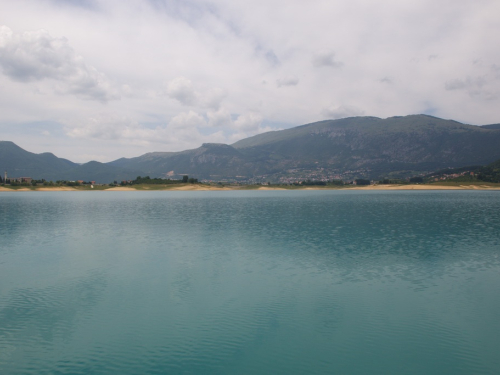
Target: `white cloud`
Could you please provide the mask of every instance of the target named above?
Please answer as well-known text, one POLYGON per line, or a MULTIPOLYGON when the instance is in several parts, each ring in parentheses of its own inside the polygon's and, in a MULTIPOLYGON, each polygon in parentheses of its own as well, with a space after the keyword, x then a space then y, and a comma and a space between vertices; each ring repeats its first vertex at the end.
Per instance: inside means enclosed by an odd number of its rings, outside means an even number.
POLYGON ((193 111, 181 113, 171 119, 162 138, 163 145, 168 148, 169 151, 179 151, 192 148, 197 148, 203 143, 225 143, 227 140, 226 136, 222 130, 208 135, 204 135, 199 130, 207 126, 205 119, 200 115, 193 111))
POLYGON ((206 126, 206 123, 203 117, 197 113, 193 111, 188 111, 190 112, 185 112, 181 113, 176 116, 169 122, 168 127, 170 130, 177 129, 190 130, 195 128, 200 127, 206 126))
POLYGON ((208 111, 207 114, 208 120, 208 124, 213 127, 230 127, 232 124, 232 120, 231 115, 226 109, 222 108, 221 108, 216 111, 208 111))
POLYGON ((160 128, 154 129, 146 129, 138 123, 126 117, 115 114, 101 113, 94 116, 90 117, 83 121, 76 122, 66 128, 67 135, 73 138, 80 138, 106 140, 112 140, 127 141, 124 143, 137 143, 142 144, 157 140, 158 130, 164 131, 160 128))
POLYGON ((354 106, 346 105, 342 105, 340 106, 331 106, 323 109, 322 113, 326 118, 331 119, 336 119, 350 117, 361 116, 365 114, 364 111, 354 106))
POLYGON ((16 33, 6 26, 0 26, 0 66, 4 74, 16 81, 20 82, 41 81, 47 79, 52 80, 58 83, 55 87, 55 91, 61 94, 73 94, 82 98, 96 100, 104 102, 118 97, 106 76, 84 62, 83 58, 75 53, 65 38, 54 38, 45 29, 32 32, 16 33))
MULTIPOLYGON (((166 151, 193 148, 213 139, 228 142, 263 131, 303 124, 326 118, 360 115, 384 117, 422 112, 475 124, 499 122, 498 111, 500 92, 500 50, 490 47, 498 44, 500 1, 486 0, 474 2, 445 0, 439 2, 424 0, 418 2, 357 0, 350 1, 250 0, 173 1, 115 0, 61 1, 18 0, 0 2, 1 21, 5 24, 0 37, 0 106, 3 139, 17 136, 13 129, 27 123, 33 127, 42 122, 65 124, 71 137, 63 134, 70 147, 52 132, 43 138, 45 148, 70 159, 74 155, 109 153, 109 158, 151 151, 151 147, 166 151)), ((42 138, 42 131, 25 134, 37 145, 35 134, 42 138)))
POLYGON ((235 127, 240 130, 249 133, 253 134, 259 132, 259 127, 263 120, 262 116, 256 113, 248 113, 239 116, 234 122, 235 127))
POLYGON ((191 106, 197 104, 199 94, 194 90, 193 83, 188 79, 184 77, 178 77, 169 82, 167 86, 167 94, 172 98, 178 100, 182 104, 187 106, 191 106))
POLYGON ((208 135, 204 135, 200 132, 200 128, 206 127, 207 123, 203 117, 194 111, 190 111, 181 113, 171 119, 162 138, 162 142, 164 146, 169 147, 169 151, 179 151, 191 148, 197 148, 203 143, 208 143, 212 142, 219 143, 223 143, 227 140, 222 131, 221 131, 208 135))
POLYGON ((187 106, 204 108, 208 108, 212 110, 218 110, 220 107, 222 102, 227 95, 227 92, 221 88, 215 87, 209 89, 205 89, 198 87, 190 80, 184 77, 177 77, 167 83, 167 87, 165 92, 167 96, 178 101, 182 105, 187 106))
POLYGON ((169 151, 180 151, 190 146, 193 141, 202 143, 214 139, 221 141, 221 133, 204 136, 199 132, 199 128, 207 125, 203 117, 194 111, 189 111, 180 113, 171 119, 167 124, 152 126, 146 126, 125 116, 114 113, 100 113, 94 116, 89 117, 85 121, 72 123, 66 126, 66 132, 69 137, 83 139, 95 139, 101 141, 115 141, 129 146, 129 144, 143 146, 162 145, 170 148, 169 151))
POLYGON ((209 108, 215 110, 219 109, 219 106, 220 108, 222 102, 227 95, 226 91, 220 88, 213 88, 206 93, 204 101, 204 105, 209 108))
POLYGON ((262 128, 261 125, 263 118, 258 112, 249 112, 233 116, 232 116, 226 108, 221 108, 216 111, 207 111, 208 125, 211 127, 224 129, 227 132, 225 141, 231 143, 242 138, 266 131, 273 130, 269 128, 262 128), (232 117, 236 117, 234 121, 232 117))

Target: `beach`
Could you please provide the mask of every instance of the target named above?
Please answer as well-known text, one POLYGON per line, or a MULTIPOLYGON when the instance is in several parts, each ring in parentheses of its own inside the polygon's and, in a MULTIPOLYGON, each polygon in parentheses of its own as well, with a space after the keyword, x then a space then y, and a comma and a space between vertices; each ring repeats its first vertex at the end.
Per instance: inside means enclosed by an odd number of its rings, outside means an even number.
POLYGON ((478 185, 468 184, 453 185, 423 184, 413 184, 403 185, 381 184, 365 186, 354 186, 350 185, 340 186, 309 186, 305 187, 299 186, 271 186, 241 185, 237 186, 233 185, 219 186, 199 184, 187 184, 183 185, 137 185, 137 187, 125 186, 107 187, 101 188, 91 189, 62 186, 54 187, 40 187, 30 188, 26 187, 10 188, 4 186, 0 186, 0 192, 55 191, 163 191, 219 191, 242 190, 259 190, 263 191, 278 190, 389 190, 487 190, 500 190, 500 184, 484 184, 478 185))

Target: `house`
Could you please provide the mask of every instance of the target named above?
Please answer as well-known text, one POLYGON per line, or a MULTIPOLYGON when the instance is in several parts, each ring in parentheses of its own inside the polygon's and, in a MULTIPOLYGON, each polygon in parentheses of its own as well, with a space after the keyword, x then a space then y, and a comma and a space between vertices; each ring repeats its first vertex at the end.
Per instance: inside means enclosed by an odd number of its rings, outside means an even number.
POLYGON ((14 182, 21 183, 26 183, 30 184, 32 182, 32 178, 30 177, 9 177, 11 178, 6 179, 10 181, 10 183, 14 182))

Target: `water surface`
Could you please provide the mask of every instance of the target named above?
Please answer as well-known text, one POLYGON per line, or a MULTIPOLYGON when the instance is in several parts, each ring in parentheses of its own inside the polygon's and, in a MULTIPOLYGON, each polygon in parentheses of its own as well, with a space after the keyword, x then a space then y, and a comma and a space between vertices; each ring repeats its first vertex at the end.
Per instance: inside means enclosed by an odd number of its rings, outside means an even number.
POLYGON ((484 191, 278 191, 160 192, 36 192, 0 193, 0 374, 17 374, 481 374, 497 374, 500 367, 500 193, 484 191))

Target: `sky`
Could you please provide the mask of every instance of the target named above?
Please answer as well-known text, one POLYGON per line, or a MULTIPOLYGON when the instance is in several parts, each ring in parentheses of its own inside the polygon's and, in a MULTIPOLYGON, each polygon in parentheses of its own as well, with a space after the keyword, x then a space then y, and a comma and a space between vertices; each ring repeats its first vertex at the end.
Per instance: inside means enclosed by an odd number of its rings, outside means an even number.
POLYGON ((422 113, 474 125, 500 123, 500 1, 496 0, 349 0, 212 0, 0 0, 0 140, 12 141, 30 152, 48 152, 81 163, 93 160, 104 162, 156 151, 177 151, 196 148, 207 142, 231 144, 245 137, 322 120, 356 116, 388 117, 422 113))

